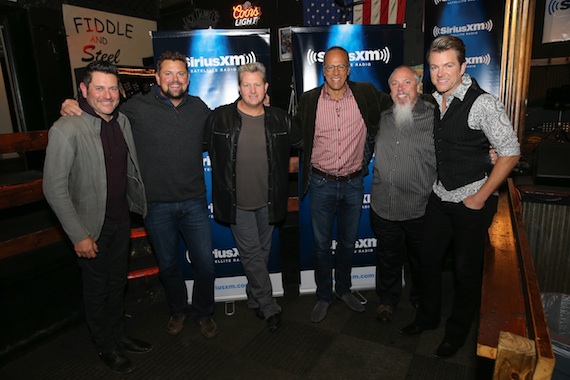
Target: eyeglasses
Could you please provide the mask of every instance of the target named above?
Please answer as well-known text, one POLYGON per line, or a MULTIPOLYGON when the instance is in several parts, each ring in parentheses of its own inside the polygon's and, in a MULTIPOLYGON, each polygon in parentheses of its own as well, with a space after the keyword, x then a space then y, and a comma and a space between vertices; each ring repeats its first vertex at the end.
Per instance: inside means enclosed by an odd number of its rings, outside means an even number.
POLYGON ((332 72, 336 69, 340 72, 344 72, 351 66, 349 65, 343 64, 341 65, 327 65, 323 66, 323 69, 327 72, 332 72))

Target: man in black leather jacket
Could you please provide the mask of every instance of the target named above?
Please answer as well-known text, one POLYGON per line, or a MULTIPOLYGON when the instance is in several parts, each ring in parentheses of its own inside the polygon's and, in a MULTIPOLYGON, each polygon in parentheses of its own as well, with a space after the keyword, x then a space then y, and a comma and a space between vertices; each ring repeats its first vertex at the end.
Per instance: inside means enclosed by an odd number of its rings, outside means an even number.
POLYGON ((230 225, 248 282, 246 290, 248 298, 248 307, 254 309, 258 317, 266 320, 269 331, 275 331, 281 324, 281 309, 273 297, 271 283, 267 266, 274 225, 284 219, 287 213, 289 160, 292 147, 302 147, 302 135, 286 112, 274 107, 267 107, 263 104, 268 86, 263 64, 255 62, 240 66, 238 70, 240 98, 234 103, 220 107, 213 111, 207 122, 205 142, 210 155, 212 170, 212 194, 215 220, 230 225))

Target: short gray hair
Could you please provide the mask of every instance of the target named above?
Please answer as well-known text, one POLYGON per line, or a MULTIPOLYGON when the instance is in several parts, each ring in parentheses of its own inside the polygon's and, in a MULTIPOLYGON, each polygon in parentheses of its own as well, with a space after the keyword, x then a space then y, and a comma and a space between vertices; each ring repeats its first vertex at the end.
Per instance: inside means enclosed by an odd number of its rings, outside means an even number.
POLYGON ((244 64, 238 67, 238 84, 241 84, 242 74, 248 72, 253 73, 257 72, 261 73, 263 82, 265 83, 267 82, 266 77, 266 69, 263 63, 259 62, 254 62, 250 63, 244 64))

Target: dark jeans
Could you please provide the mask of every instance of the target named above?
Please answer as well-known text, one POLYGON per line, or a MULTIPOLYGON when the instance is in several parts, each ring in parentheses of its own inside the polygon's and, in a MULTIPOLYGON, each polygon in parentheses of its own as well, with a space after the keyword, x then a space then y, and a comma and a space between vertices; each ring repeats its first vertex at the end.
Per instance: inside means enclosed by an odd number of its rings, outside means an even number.
POLYGON ((212 251, 212 244, 206 197, 202 196, 185 201, 168 203, 149 202, 145 226, 159 266, 159 276, 165 289, 165 295, 172 315, 186 314, 190 315, 186 285, 180 266, 179 258, 180 254, 179 238, 182 236, 187 246, 193 270, 194 280, 192 295, 192 306, 194 313, 194 318, 198 321, 213 315, 214 307, 214 291, 215 269, 212 251))
POLYGON ((380 298, 380 304, 396 307, 400 301, 402 289, 402 266, 408 261, 411 277, 410 302, 415 306, 419 301, 419 290, 417 285, 419 281, 419 258, 422 242, 424 223, 424 217, 401 221, 392 221, 382 218, 371 209, 370 211, 371 227, 377 239, 376 291, 380 298))
POLYGON ((320 301, 332 302, 332 275, 333 265, 335 269, 335 292, 340 296, 351 292, 351 273, 352 261, 362 208, 362 204, 364 192, 363 177, 360 175, 346 182, 340 182, 333 180, 328 180, 314 173, 310 173, 310 201, 309 207, 314 240, 314 254, 315 276, 317 288, 317 296, 320 301), (336 218, 337 234, 335 256, 331 251, 333 232, 333 224, 336 218))
POLYGON ((485 244, 488 238, 488 231, 497 207, 497 196, 490 196, 482 210, 470 210, 462 203, 443 202, 432 192, 426 210, 423 245, 420 256, 421 274, 421 297, 416 322, 422 328, 434 328, 439 324, 441 316, 441 281, 442 267, 448 245, 452 244, 455 291, 451 313, 446 323, 445 340, 457 346, 462 346, 469 332, 473 320, 479 307, 481 295, 483 261, 485 244))
POLYGON ((102 228, 101 234, 97 241, 98 251, 96 258, 91 259, 83 258, 77 259, 82 271, 83 293, 86 321, 91 333, 91 337, 98 352, 108 352, 114 349, 117 340, 126 336, 126 329, 124 316, 125 310, 125 290, 127 282, 130 233, 130 220, 120 223, 105 223, 102 228))

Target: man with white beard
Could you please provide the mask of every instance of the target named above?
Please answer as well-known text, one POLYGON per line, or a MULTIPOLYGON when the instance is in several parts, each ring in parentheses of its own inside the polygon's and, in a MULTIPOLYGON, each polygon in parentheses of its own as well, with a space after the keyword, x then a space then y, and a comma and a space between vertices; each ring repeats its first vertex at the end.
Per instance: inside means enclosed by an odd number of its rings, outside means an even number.
POLYGON ((390 95, 394 103, 390 109, 382 112, 375 144, 375 159, 371 192, 371 225, 378 242, 376 278, 376 291, 380 299, 380 305, 377 310, 377 320, 386 323, 391 322, 394 310, 400 301, 402 286, 402 266, 405 261, 409 262, 412 284, 410 299, 413 306, 417 307, 419 300, 418 288, 419 274, 418 256, 422 240, 424 214, 433 184, 437 177, 433 136, 434 114, 434 105, 421 99, 419 95, 419 78, 413 69, 408 66, 400 66, 393 71, 389 78, 390 95))

